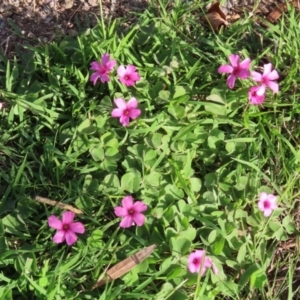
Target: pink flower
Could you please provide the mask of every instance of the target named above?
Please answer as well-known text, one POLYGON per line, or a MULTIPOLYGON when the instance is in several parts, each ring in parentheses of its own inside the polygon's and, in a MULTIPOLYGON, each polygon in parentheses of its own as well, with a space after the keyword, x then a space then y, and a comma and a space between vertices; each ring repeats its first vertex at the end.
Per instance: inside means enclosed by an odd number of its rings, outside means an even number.
POLYGON ((276 203, 277 197, 271 194, 268 194, 264 192, 262 192, 259 197, 258 208, 263 212, 265 217, 269 217, 274 209, 277 209, 277 205, 276 203))
POLYGON ((251 104, 256 105, 262 104, 263 103, 265 99, 265 95, 258 95, 257 92, 261 87, 259 86, 254 86, 250 88, 248 94, 248 99, 249 99, 251 104))
POLYGON ((230 57, 229 58, 231 65, 221 65, 218 70, 219 73, 228 73, 230 74, 228 78, 227 79, 227 84, 230 89, 234 87, 237 76, 238 77, 242 78, 240 79, 245 79, 249 77, 250 75, 249 66, 250 68, 251 60, 247 58, 241 62, 240 63, 240 59, 239 55, 232 54, 228 56, 230 57))
POLYGON ((265 94, 266 88, 267 87, 268 87, 274 92, 272 93, 277 93, 279 90, 279 86, 277 82, 274 82, 275 79, 276 81, 279 77, 278 73, 276 70, 272 70, 272 64, 270 63, 264 65, 264 69, 263 74, 254 71, 250 74, 252 74, 252 79, 256 82, 260 82, 261 86, 259 90, 257 90, 257 95, 261 96, 261 95, 265 94))
POLYGON ((126 68, 122 65, 118 68, 117 72, 119 76, 119 80, 124 84, 127 86, 132 86, 136 83, 135 82, 140 80, 140 76, 136 70, 136 67, 132 65, 128 65, 126 68))
POLYGON ((48 221, 49 228, 50 227, 55 229, 59 231, 53 236, 53 241, 58 244, 64 242, 66 239, 66 243, 70 246, 76 242, 77 241, 77 237, 75 233, 79 233, 82 234, 85 232, 85 228, 83 224, 80 222, 73 222, 75 215, 73 212, 67 211, 63 213, 62 217, 62 221, 60 221, 57 217, 53 215, 49 216, 48 221))
POLYGON ((137 108, 138 104, 137 99, 133 97, 126 103, 126 101, 122 98, 118 98, 114 100, 115 103, 118 108, 113 109, 111 116, 120 118, 120 122, 124 127, 128 125, 130 121, 130 117, 132 119, 136 119, 140 116, 141 112, 141 110, 137 108))
POLYGON ((108 75, 111 70, 113 70, 113 69, 116 64, 116 60, 110 60, 110 55, 108 54, 104 54, 101 59, 101 63, 95 61, 91 63, 91 70, 96 71, 91 75, 90 79, 93 83, 95 85, 98 80, 99 79, 100 79, 102 83, 107 82, 111 81, 110 80, 108 75))
POLYGON ((125 228, 131 227, 131 226, 135 224, 138 226, 142 226, 145 222, 145 217, 142 213, 147 209, 146 203, 145 205, 142 201, 136 201, 134 204, 132 196, 126 196, 126 197, 122 199, 122 206, 118 206, 114 208, 114 213, 115 211, 116 216, 121 217, 123 218, 121 222, 120 223, 120 227, 125 228))
POLYGON ((5 102, 0 102, 0 110, 2 110, 2 108, 6 106, 7 103, 5 102))
POLYGON ((210 258, 205 255, 205 250, 195 250, 197 251, 191 253, 188 258, 188 267, 190 272, 193 273, 199 273, 201 269, 201 276, 202 276, 206 273, 206 269, 212 267, 214 273, 217 275, 219 271, 218 270, 217 268, 210 258))

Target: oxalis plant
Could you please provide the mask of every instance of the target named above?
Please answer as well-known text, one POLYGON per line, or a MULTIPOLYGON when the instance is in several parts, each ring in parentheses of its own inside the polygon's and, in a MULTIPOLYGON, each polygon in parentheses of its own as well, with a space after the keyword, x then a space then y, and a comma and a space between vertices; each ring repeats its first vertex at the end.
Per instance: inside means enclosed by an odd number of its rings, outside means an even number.
POLYGON ((29 48, 12 62, 2 57, 0 68, 1 167, 0 280, 4 283, 0 288, 1 299, 245 299, 276 299, 282 289, 290 298, 296 291, 292 284, 292 269, 283 269, 286 262, 276 266, 277 245, 296 232, 288 198, 294 199, 298 153, 293 139, 280 133, 281 124, 276 110, 292 78, 282 80, 283 66, 277 58, 258 48, 254 54, 238 44, 229 44, 214 36, 204 36, 203 28, 197 43, 180 21, 184 13, 175 9, 171 18, 168 14, 156 19, 148 17, 149 12, 141 15, 137 25, 120 34, 115 21, 106 27, 103 23, 75 39, 68 38, 44 47, 29 48), (100 285, 94 284, 105 277, 108 269, 141 250, 155 244, 156 248, 149 256, 120 278, 100 285), (290 285, 286 288, 278 286, 275 279, 280 270, 287 270, 290 285), (41 203, 34 200, 37 195, 58 201, 41 203), (284 151, 289 152, 290 158, 283 156, 284 151))

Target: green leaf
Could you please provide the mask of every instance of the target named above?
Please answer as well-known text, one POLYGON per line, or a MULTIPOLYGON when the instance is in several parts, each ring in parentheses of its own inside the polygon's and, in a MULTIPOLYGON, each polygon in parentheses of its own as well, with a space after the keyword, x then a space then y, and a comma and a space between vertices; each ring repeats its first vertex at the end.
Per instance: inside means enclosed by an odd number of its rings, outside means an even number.
POLYGON ((250 287, 254 288, 262 289, 267 281, 267 277, 264 271, 265 270, 259 269, 252 273, 252 274, 250 278, 250 287))
POLYGON ((91 134, 95 132, 96 131, 96 127, 94 126, 92 126, 92 122, 88 119, 87 119, 81 123, 78 127, 77 129, 78 131, 79 132, 83 134, 91 134))
POLYGON ((244 262, 247 252, 247 245, 245 242, 240 248, 238 252, 237 259, 237 260, 240 264, 244 262))
POLYGON ((173 256, 183 255, 189 252, 190 250, 191 245, 191 241, 188 239, 184 237, 172 237, 170 240, 170 246, 172 253, 173 256))
POLYGON ((212 245, 211 248, 214 255, 220 255, 222 253, 225 243, 225 238, 224 238, 220 236, 218 236, 215 241, 212 245))
POLYGON ((121 188, 123 191, 127 191, 131 193, 133 193, 138 191, 140 186, 140 176, 139 172, 134 172, 136 173, 127 173, 122 176, 121 181, 121 188))

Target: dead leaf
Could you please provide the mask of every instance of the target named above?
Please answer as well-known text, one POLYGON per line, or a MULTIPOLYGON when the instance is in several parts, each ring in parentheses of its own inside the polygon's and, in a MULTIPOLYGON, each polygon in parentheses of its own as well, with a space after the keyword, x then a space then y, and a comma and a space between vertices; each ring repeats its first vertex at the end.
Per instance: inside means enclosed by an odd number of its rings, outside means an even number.
POLYGON ((65 0, 65 9, 69 9, 73 7, 74 5, 74 1, 72 0, 65 0))
POLYGON ((35 200, 41 203, 47 204, 53 206, 57 206, 62 209, 68 210, 74 212, 76 214, 83 214, 83 212, 82 211, 78 209, 73 207, 73 206, 66 204, 53 200, 47 199, 49 198, 44 198, 36 195, 35 200))
POLYGON ((218 2, 214 2, 210 7, 204 17, 206 21, 214 30, 214 31, 218 32, 222 26, 228 26, 228 22, 226 20, 226 16, 220 7, 220 3, 218 2))
POLYGON ((156 244, 154 244, 141 250, 122 261, 115 265, 107 271, 105 275, 104 274, 104 278, 99 281, 98 281, 92 286, 92 290, 120 277, 126 273, 128 272, 145 259, 153 252, 156 247, 156 244))

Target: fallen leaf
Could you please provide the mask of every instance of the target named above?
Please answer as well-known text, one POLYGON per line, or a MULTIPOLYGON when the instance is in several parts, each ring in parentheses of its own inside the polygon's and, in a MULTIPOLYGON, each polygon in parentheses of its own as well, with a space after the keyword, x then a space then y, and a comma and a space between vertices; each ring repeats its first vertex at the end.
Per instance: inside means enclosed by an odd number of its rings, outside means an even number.
POLYGON ((214 31, 218 32, 222 26, 227 26, 228 24, 228 22, 226 20, 226 16, 220 7, 220 3, 218 2, 214 2, 210 7, 204 17, 206 21, 214 30, 214 31))
POLYGON ((66 204, 53 200, 47 199, 49 198, 44 198, 36 195, 35 200, 41 203, 47 204, 53 206, 58 206, 60 208, 74 212, 76 214, 83 214, 83 212, 82 211, 78 209, 73 207, 73 206, 66 204))
POLYGON ((122 261, 115 265, 111 268, 105 273, 104 278, 99 281, 98 281, 92 286, 92 290, 120 277, 126 273, 128 272, 145 259, 153 252, 156 247, 156 243, 152 245, 147 247, 141 250, 122 261))

